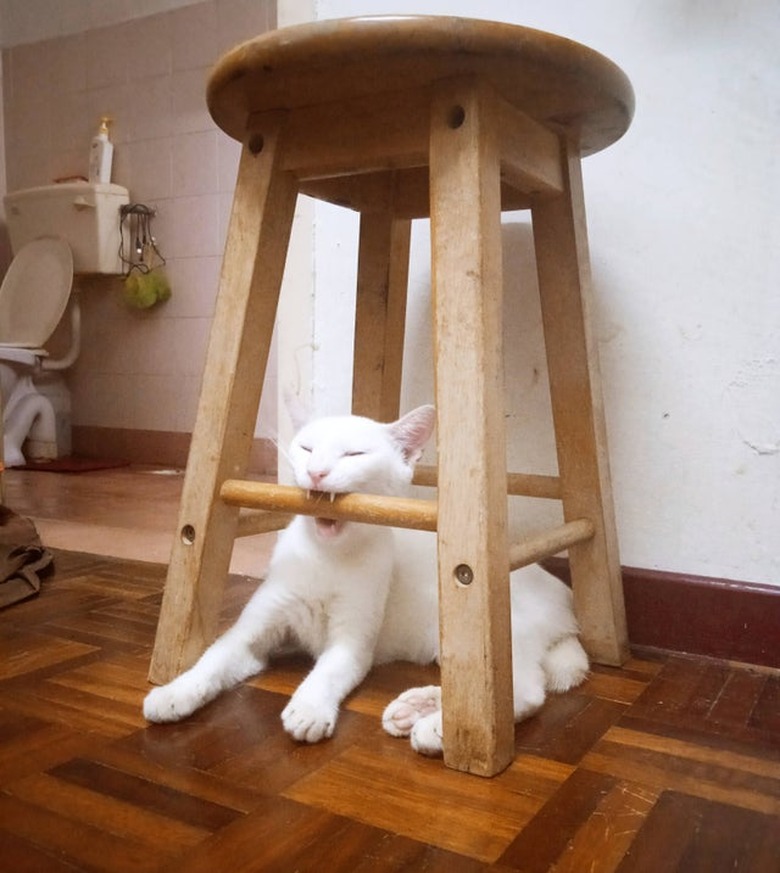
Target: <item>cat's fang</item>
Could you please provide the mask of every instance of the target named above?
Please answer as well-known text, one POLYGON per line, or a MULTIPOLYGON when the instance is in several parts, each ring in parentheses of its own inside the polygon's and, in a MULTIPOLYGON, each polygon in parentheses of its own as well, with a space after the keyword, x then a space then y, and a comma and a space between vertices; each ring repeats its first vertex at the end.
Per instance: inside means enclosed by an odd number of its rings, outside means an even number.
POLYGON ((331 503, 333 503, 335 499, 336 495, 335 493, 331 492, 329 494, 329 499, 331 503))

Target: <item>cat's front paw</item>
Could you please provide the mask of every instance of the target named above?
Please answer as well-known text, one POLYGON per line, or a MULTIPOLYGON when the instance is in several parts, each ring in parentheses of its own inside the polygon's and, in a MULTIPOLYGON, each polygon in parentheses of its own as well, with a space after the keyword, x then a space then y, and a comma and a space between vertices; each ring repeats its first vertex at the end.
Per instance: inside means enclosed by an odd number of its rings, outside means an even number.
POLYGON ((284 728, 289 735, 299 742, 316 743, 333 736, 338 715, 338 708, 311 702, 293 697, 283 711, 281 716, 284 728))
POLYGON ((143 703, 143 714, 147 721, 158 723, 177 722, 191 715, 200 705, 200 696, 196 693, 187 693, 187 690, 175 681, 167 685, 155 688, 148 693, 143 703))
POLYGON ((441 709, 441 690, 439 686, 427 686, 416 688, 411 688, 401 694, 386 707, 383 713, 382 722, 384 730, 391 735, 397 737, 406 737, 410 735, 416 723, 423 717, 441 709))

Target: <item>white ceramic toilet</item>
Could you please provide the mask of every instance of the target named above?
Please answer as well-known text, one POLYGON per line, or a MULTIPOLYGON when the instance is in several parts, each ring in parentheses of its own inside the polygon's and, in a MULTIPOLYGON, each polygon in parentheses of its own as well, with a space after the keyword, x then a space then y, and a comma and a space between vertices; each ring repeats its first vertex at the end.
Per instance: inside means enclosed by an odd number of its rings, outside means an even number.
POLYGON ((119 185, 78 182, 29 189, 4 196, 11 247, 15 256, 0 287, 0 394, 3 403, 4 461, 6 468, 25 464, 24 440, 35 459, 59 457, 70 453, 69 395, 61 373, 73 364, 79 355, 81 338, 78 295, 71 295, 75 275, 121 274, 119 210, 129 200, 127 190, 119 185), (70 304, 70 346, 62 358, 51 359, 44 347, 70 304), (54 403, 54 397, 65 399, 54 403))
MULTIPOLYGON (((49 356, 43 347, 57 326, 69 300, 73 277, 73 260, 70 247, 63 239, 50 237, 38 239, 26 244, 15 257, 0 287, 0 393, 3 403, 4 453, 6 467, 15 466, 26 463, 21 446, 29 435, 44 446, 57 447, 57 430, 54 410, 48 399, 37 390, 32 377, 49 356)), ((56 449, 51 449, 48 457, 56 457, 56 449)))

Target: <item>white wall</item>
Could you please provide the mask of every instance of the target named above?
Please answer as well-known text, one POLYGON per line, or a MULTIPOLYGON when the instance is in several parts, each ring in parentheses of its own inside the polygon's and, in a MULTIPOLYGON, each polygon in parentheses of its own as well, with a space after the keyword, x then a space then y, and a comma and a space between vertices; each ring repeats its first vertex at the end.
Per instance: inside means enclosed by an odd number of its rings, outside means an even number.
MULTIPOLYGON (((288 394, 296 396, 303 405, 310 405, 314 348, 314 201, 302 196, 297 201, 276 323, 276 374, 285 374, 276 383, 278 412, 276 417, 278 445, 286 447, 293 435, 294 427, 287 412, 288 394)), ((315 0, 277 0, 277 23, 280 28, 307 22, 314 18, 315 0)), ((278 480, 293 485, 292 472, 286 462, 284 454, 279 452, 278 480)))
POLYGON ((201 0, 97 0, 16 0, 0 0, 0 48, 35 42, 107 26, 197 3, 201 0))
MULTIPOLYGON (((318 0, 318 18, 380 13, 455 14, 509 21, 556 32, 589 45, 615 60, 630 76, 637 94, 636 120, 623 141, 584 162, 584 170, 600 344, 622 561, 628 565, 780 585, 780 244, 778 143, 780 139, 780 20, 774 0, 679 0, 648 3, 641 0, 481 0, 362 2, 355 0, 318 0)), ((315 325, 312 384, 318 411, 343 411, 349 404, 350 365, 344 325, 349 323, 354 290, 356 223, 354 216, 317 204, 315 219, 315 325)), ((522 309, 508 311, 513 404, 512 465, 543 473, 554 468, 544 381, 543 351, 534 337, 538 315, 526 215, 507 215, 507 286, 518 275, 527 293, 522 309)), ((406 406, 432 397, 426 315, 429 280, 426 228, 422 225, 414 239, 406 406)), ((552 512, 546 504, 527 501, 522 506, 526 528, 552 512)))

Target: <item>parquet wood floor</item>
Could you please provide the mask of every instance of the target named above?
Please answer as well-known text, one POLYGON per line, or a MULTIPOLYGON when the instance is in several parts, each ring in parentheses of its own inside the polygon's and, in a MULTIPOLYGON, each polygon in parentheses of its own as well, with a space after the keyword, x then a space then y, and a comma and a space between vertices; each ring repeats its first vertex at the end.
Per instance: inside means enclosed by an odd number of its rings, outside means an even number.
MULTIPOLYGON (((505 773, 491 780, 459 774, 413 754, 405 742, 383 735, 378 718, 387 701, 405 687, 433 680, 436 670, 399 664, 377 669, 350 699, 333 740, 311 747, 295 745, 282 731, 278 715, 307 666, 289 659, 179 725, 146 726, 140 711, 164 574, 163 566, 58 551, 55 572, 38 598, 0 612, 0 868, 14 873, 92 871, 123 873, 279 871, 447 871, 616 873, 780 872, 780 679, 776 674, 675 656, 635 658, 621 670, 596 667, 583 689, 551 699, 540 714, 516 728, 517 759, 505 773)), ((224 618, 228 622, 256 583, 231 576, 224 618)))

